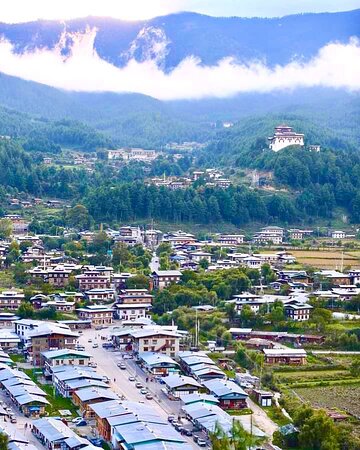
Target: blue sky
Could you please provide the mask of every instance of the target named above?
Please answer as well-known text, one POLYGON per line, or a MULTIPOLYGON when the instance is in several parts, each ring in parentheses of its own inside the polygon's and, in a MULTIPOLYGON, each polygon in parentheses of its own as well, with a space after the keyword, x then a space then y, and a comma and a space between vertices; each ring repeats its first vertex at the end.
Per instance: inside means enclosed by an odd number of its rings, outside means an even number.
POLYGON ((99 16, 108 16, 128 20, 139 20, 181 11, 191 11, 215 16, 272 17, 308 12, 328 12, 343 11, 360 8, 360 0, 12 0, 6 2, 6 6, 2 5, 0 13, 0 21, 13 23, 29 21, 39 19, 68 19, 90 15, 99 16))

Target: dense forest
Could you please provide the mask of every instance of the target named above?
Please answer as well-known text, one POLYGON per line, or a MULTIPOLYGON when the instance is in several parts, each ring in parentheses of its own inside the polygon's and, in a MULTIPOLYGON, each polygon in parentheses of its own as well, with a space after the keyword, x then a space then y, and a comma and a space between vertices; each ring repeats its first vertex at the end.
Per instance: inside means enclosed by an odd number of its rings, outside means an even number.
POLYGON ((23 144, 23 148, 28 151, 34 151, 48 153, 61 153, 61 147, 73 148, 86 151, 94 151, 99 148, 113 148, 113 144, 110 138, 88 126, 78 121, 70 120, 63 120, 53 121, 43 118, 35 118, 23 113, 0 107, 0 135, 7 136, 17 139, 23 144))
MULTIPOLYGON (((212 223, 227 222, 239 226, 252 222, 269 223, 283 223, 308 222, 320 217, 331 218, 335 207, 340 206, 346 208, 354 222, 360 222, 360 154, 353 152, 333 152, 329 150, 318 153, 312 153, 303 149, 288 149, 276 154, 271 152, 260 152, 254 155, 251 166, 273 171, 277 183, 291 188, 293 194, 279 193, 264 193, 260 190, 252 189, 240 185, 231 187, 226 190, 202 186, 174 191, 161 187, 147 186, 140 180, 131 181, 131 172, 124 177, 106 165, 100 166, 93 175, 83 171, 39 165, 17 144, 11 141, 0 141, 0 186, 35 195, 44 195, 67 199, 83 203, 96 221, 132 221, 151 218, 172 222, 212 223)), ((174 164, 179 172, 188 168, 189 160, 184 160, 184 167, 174 164)))

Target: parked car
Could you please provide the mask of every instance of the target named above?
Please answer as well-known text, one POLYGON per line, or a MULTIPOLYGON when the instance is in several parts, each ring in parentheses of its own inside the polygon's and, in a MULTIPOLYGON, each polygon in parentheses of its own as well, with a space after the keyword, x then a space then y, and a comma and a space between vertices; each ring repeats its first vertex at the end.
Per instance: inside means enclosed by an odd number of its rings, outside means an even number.
POLYGON ((103 443, 103 440, 100 438, 88 438, 89 442, 95 446, 98 447, 102 447, 103 443))
POLYGON ((135 377, 131 376, 129 376, 128 380, 132 382, 134 382, 136 380, 135 377))
POLYGON ((122 362, 120 362, 116 365, 122 370, 126 370, 126 365, 122 362))
POLYGON ((144 395, 148 394, 148 390, 146 388, 142 388, 140 391, 140 393, 144 395))
POLYGON ((97 363, 95 362, 91 362, 87 365, 90 367, 95 368, 97 367, 97 363))
POLYGON ((147 393, 146 395, 146 399, 148 400, 152 400, 153 399, 153 395, 151 393, 147 393))
POLYGON ((207 441, 201 438, 200 437, 197 441, 198 446, 202 447, 206 447, 207 445, 207 441))
POLYGON ((102 381, 108 384, 110 383, 110 379, 106 376, 103 376, 102 381))
POLYGON ((98 344, 96 343, 95 342, 92 346, 92 348, 98 348, 98 344))
POLYGON ((80 351, 84 351, 85 349, 85 347, 81 345, 76 345, 75 348, 75 350, 80 351))
POLYGON ((172 423, 175 419, 175 415, 169 415, 168 418, 168 422, 172 423))
POLYGON ((79 422, 83 420, 83 417, 79 416, 77 417, 73 419, 72 418, 72 423, 77 424, 75 423, 79 422))
POLYGON ((133 359, 133 355, 131 354, 125 353, 127 354, 123 354, 123 359, 133 359))
POLYGON ((185 428, 184 430, 184 434, 187 436, 192 436, 193 433, 192 430, 188 429, 185 428))
POLYGON ((92 343, 92 339, 88 339, 88 343, 92 343))
POLYGON ((136 382, 135 387, 138 389, 142 389, 144 387, 142 383, 140 382, 136 382))
POLYGON ((81 419, 83 420, 77 422, 75 425, 78 427, 82 426, 86 426, 87 425, 87 421, 85 419, 81 419))
POLYGON ((15 417, 14 415, 10 417, 10 422, 13 423, 17 423, 17 420, 16 415, 15 417))
POLYGON ((102 347, 106 349, 114 348, 114 345, 110 342, 106 342, 102 344, 102 347))

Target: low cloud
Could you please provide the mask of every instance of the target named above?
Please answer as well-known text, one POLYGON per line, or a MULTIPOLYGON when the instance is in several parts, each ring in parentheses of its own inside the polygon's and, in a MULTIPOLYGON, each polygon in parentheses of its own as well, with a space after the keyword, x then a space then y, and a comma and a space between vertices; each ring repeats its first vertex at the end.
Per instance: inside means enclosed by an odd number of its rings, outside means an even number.
POLYGON ((196 57, 188 57, 169 73, 164 73, 154 61, 137 62, 132 58, 124 68, 118 68, 100 58, 93 46, 96 30, 89 30, 84 34, 73 36, 74 43, 69 56, 65 57, 61 54, 61 45, 52 50, 45 49, 16 54, 11 43, 5 40, 0 40, 0 72, 68 90, 85 91, 137 92, 163 100, 184 99, 197 99, 209 97, 228 97, 245 92, 261 92, 319 86, 346 89, 352 91, 360 91, 360 42, 354 38, 347 44, 331 43, 320 49, 317 55, 306 63, 294 61, 283 66, 267 67, 263 62, 251 61, 245 64, 240 64, 230 57, 224 59, 212 66, 204 66, 196 57))

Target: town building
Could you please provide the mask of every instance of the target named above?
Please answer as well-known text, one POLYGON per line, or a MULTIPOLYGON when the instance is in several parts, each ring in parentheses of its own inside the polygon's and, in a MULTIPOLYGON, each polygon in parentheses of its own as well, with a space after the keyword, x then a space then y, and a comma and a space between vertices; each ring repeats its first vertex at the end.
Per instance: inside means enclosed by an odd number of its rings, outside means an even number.
POLYGON ((138 355, 138 360, 140 361, 140 365, 144 368, 146 372, 151 374, 155 376, 168 376, 169 374, 178 373, 180 368, 178 363, 170 357, 168 355, 157 352, 139 352, 138 355))
POLYGON ((248 395, 239 385, 232 381, 220 379, 215 379, 211 380, 207 380, 202 383, 207 390, 210 395, 212 395, 219 400, 219 406, 224 409, 241 409, 247 407, 247 399, 248 395))
POLYGON ((284 305, 285 315, 290 319, 296 321, 305 321, 309 320, 310 316, 310 313, 313 308, 312 306, 307 303, 304 303, 293 301, 289 302, 284 305))
POLYGON ((105 325, 107 326, 112 324, 113 320, 113 309, 102 305, 88 305, 84 307, 76 309, 79 319, 84 320, 91 320, 92 324, 96 326, 97 325, 105 325))
POLYGON ((90 301, 95 302, 109 302, 113 301, 115 297, 115 293, 114 289, 90 289, 92 290, 85 291, 85 294, 90 301))
POLYGON ((201 388, 201 384, 192 377, 176 374, 172 374, 163 378, 163 381, 168 394, 168 396, 179 398, 181 398, 185 395, 193 394, 198 392, 201 388))
POLYGON ((175 357, 179 353, 179 348, 181 335, 175 332, 169 331, 162 329, 147 329, 143 329, 132 332, 133 351, 137 354, 145 352, 157 352, 165 354, 171 357, 175 357))
POLYGON ((255 389, 254 388, 253 393, 256 401, 260 406, 265 407, 271 407, 274 396, 272 392, 255 389))
POLYGON ((103 381, 103 376, 99 375, 92 367, 88 366, 66 365, 59 366, 52 366, 51 370, 53 386, 58 393, 62 396, 68 398, 72 397, 72 394, 78 389, 86 387, 101 387, 105 389, 108 387, 103 381))
POLYGON ((128 303, 124 303, 122 304, 118 304, 114 305, 114 309, 115 309, 114 313, 117 319, 124 321, 141 319, 142 318, 150 318, 150 311, 152 306, 151 303, 136 303, 132 304, 128 303))
POLYGON ((97 447, 93 446, 87 439, 81 437, 60 420, 50 417, 48 418, 44 418, 37 420, 32 423, 32 432, 37 439, 43 444, 43 446, 49 450, 96 450, 97 447))
POLYGON ((266 364, 282 364, 297 365, 301 365, 306 364, 306 360, 307 356, 306 351, 302 349, 284 348, 275 348, 271 349, 263 349, 266 364))
POLYGON ((94 270, 90 270, 74 277, 78 283, 79 290, 83 291, 87 291, 93 289, 106 289, 110 287, 110 280, 109 276, 99 271, 94 270))
POLYGON ((53 350, 42 352, 42 356, 44 360, 44 369, 50 373, 52 373, 52 368, 58 366, 64 366, 68 365, 73 366, 84 366, 88 365, 91 360, 92 356, 88 353, 71 349, 62 349, 60 350, 53 350))
POLYGON ((157 270, 153 272, 152 271, 153 288, 156 289, 163 289, 174 283, 178 283, 181 279, 182 274, 180 271, 176 270, 157 270))
POLYGON ((44 363, 44 358, 42 354, 44 351, 53 350, 58 350, 67 348, 72 349, 75 347, 79 335, 69 329, 63 328, 59 324, 47 323, 42 322, 42 325, 37 327, 34 331, 28 332, 27 337, 28 342, 26 345, 26 350, 32 361, 33 365, 38 366, 42 366, 44 363))
POLYGON ((95 417, 94 411, 90 407, 91 404, 99 403, 110 400, 114 400, 118 399, 118 395, 109 389, 88 387, 84 389, 77 390, 72 393, 72 399, 75 405, 79 407, 81 415, 86 419, 95 417))
POLYGON ((275 245, 280 245, 283 241, 284 233, 284 229, 276 226, 268 226, 270 227, 266 227, 262 228, 260 232, 255 234, 253 237, 253 241, 260 244, 265 243, 271 243, 275 245))
POLYGON ((0 295, 0 309, 15 310, 17 310, 25 298, 25 296, 22 292, 14 291, 16 290, 11 290, 9 291, 3 291, 0 295))
POLYGON ((19 317, 12 313, 6 312, 0 312, 0 328, 5 328, 12 327, 14 326, 14 322, 18 320, 20 318, 19 317))
POLYGON ((218 238, 218 242, 222 244, 229 245, 239 245, 243 243, 244 241, 245 236, 241 234, 223 234, 218 238))
POLYGON ((346 235, 347 234, 343 231, 339 230, 336 230, 331 232, 331 238, 334 239, 345 239, 346 235))
POLYGON ((293 131, 293 128, 286 125, 280 125, 275 127, 275 131, 273 136, 268 138, 269 142, 269 147, 272 151, 277 152, 287 147, 295 145, 300 146, 304 146, 304 134, 297 133, 293 131))

